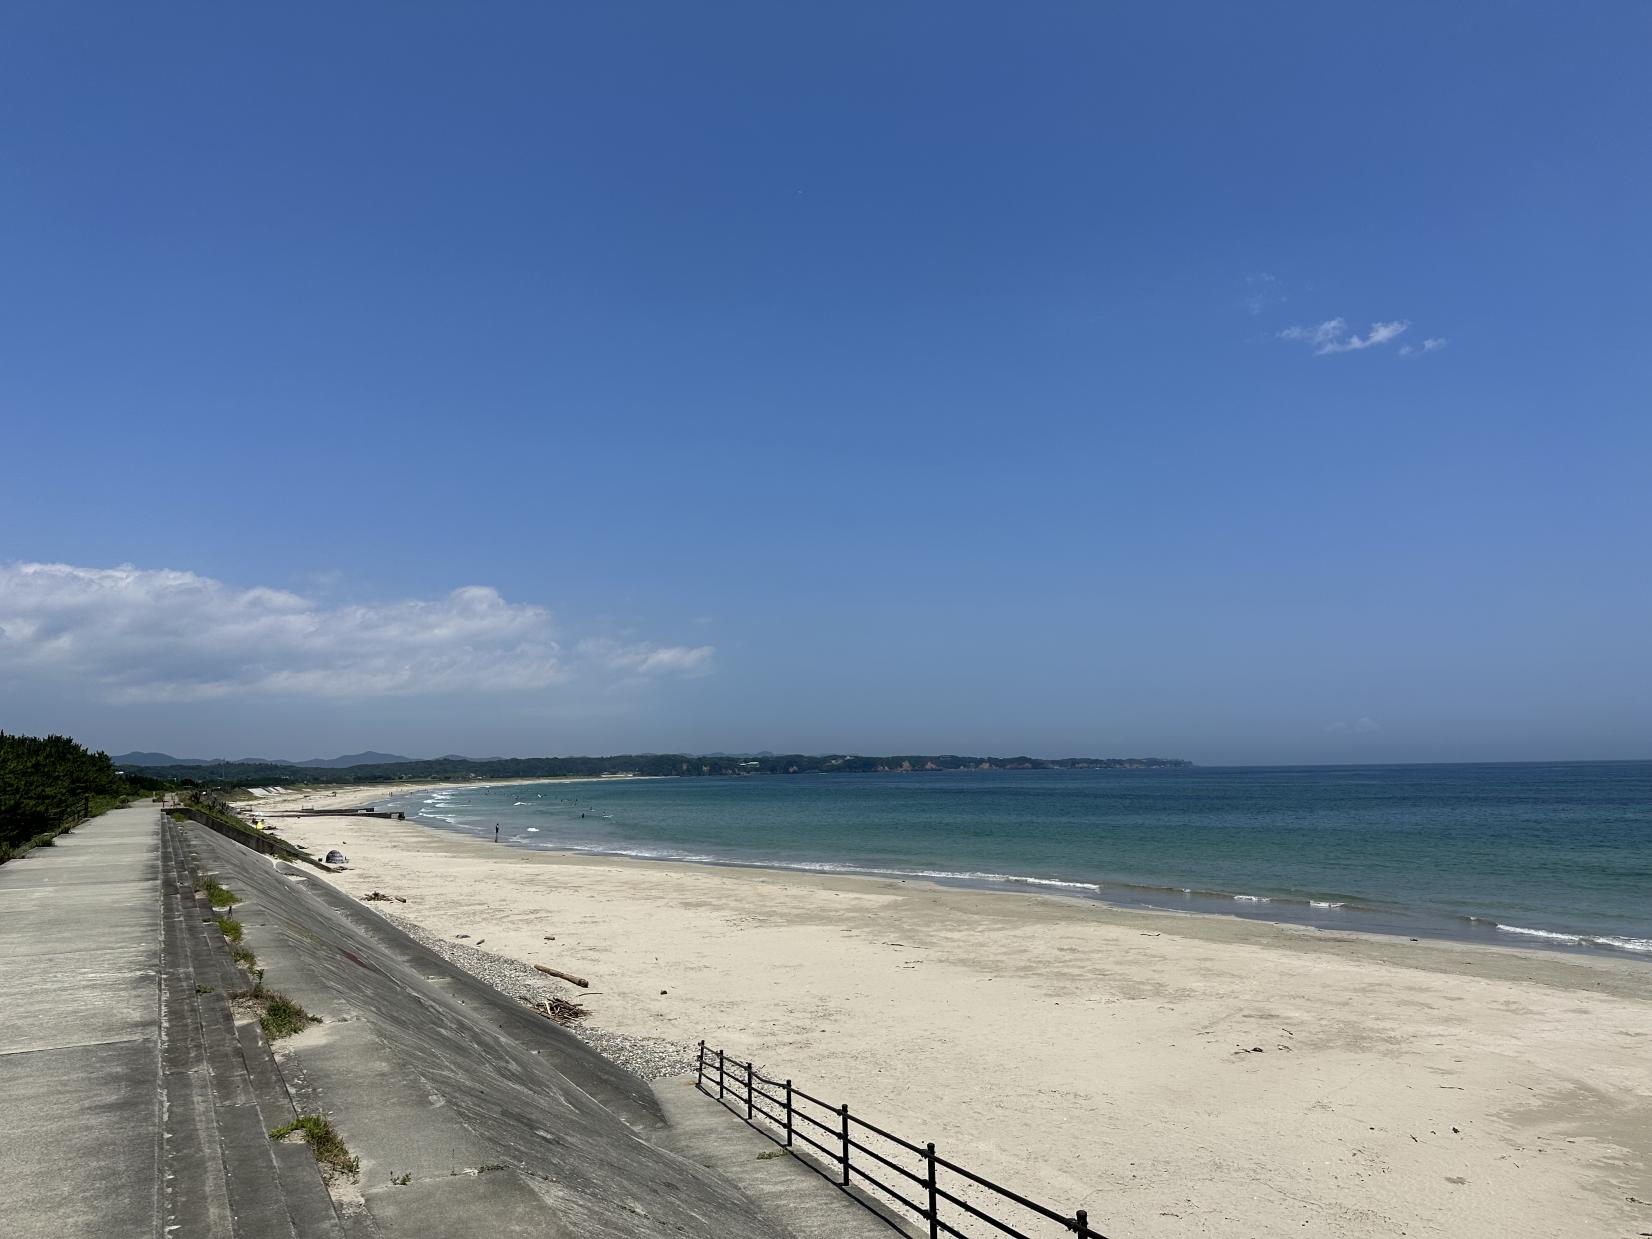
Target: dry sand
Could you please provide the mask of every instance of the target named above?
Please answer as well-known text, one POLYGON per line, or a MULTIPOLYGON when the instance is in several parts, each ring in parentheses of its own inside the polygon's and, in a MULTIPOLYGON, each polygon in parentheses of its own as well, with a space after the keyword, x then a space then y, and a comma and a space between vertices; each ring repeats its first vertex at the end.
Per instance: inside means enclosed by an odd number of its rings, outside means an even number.
MULTIPOLYGON (((710 1042, 909 1137, 1061 1211, 1088 1206, 1091 1223, 1117 1239, 1181 1236, 1470 1236, 1631 1239, 1652 1229, 1652 966, 1631 960, 1317 931, 1217 916, 1130 911, 1072 898, 948 889, 925 883, 559 855, 481 842, 407 822, 334 818, 273 822, 284 835, 318 853, 338 846, 351 864, 334 882, 355 896, 376 889, 407 897, 394 910, 449 938, 466 933, 499 953, 590 977, 593 1020, 618 1032, 710 1042)), ((354 799, 389 796, 377 785, 354 799)))

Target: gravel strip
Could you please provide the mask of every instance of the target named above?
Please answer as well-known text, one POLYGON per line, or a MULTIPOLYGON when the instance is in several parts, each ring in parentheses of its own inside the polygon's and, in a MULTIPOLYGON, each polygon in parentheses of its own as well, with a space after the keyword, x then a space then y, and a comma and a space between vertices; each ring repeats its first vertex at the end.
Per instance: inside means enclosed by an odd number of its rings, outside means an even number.
MULTIPOLYGON (((405 917, 374 908, 380 916, 451 963, 513 1000, 523 996, 536 1000, 554 997, 569 998, 567 988, 548 981, 545 977, 527 965, 471 945, 442 938, 405 917)), ((695 1069, 696 1048, 666 1039, 618 1033, 590 1026, 588 1017, 562 1026, 612 1062, 646 1080, 691 1074, 695 1069)))

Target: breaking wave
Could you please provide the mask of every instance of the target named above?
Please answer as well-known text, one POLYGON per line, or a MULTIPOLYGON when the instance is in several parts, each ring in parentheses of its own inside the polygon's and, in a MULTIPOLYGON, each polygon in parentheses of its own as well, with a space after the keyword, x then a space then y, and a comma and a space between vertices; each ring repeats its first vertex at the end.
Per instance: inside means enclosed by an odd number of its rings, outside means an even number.
POLYGON ((1497 923, 1495 928, 1500 932, 1571 946, 1588 946, 1642 953, 1652 953, 1652 939, 1569 933, 1497 923))

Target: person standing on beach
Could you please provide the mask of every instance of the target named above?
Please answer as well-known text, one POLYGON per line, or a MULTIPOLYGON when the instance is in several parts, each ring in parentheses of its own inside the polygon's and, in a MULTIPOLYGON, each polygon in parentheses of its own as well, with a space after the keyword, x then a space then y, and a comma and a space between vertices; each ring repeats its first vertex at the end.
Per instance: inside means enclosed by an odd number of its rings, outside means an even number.
POLYGON ((499 825, 497 822, 495 825, 495 842, 498 843, 499 841, 499 825))

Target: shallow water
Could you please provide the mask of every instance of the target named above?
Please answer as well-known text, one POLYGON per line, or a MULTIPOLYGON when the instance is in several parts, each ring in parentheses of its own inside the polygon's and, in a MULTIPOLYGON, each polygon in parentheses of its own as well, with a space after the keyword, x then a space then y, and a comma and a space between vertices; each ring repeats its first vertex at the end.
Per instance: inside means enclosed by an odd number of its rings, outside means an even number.
POLYGON ((1652 761, 1105 771, 975 771, 610 781, 449 790, 402 797, 393 805, 433 825, 491 839, 494 825, 515 845, 700 862, 919 877, 970 885, 1033 889, 1136 905, 1209 911, 1337 928, 1566 947, 1652 958, 1652 761))

